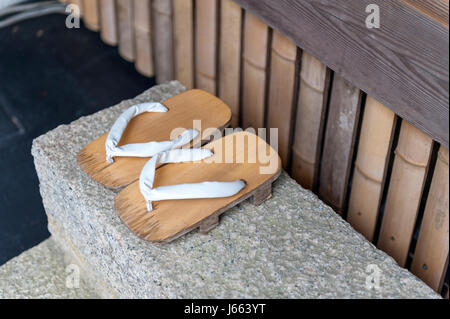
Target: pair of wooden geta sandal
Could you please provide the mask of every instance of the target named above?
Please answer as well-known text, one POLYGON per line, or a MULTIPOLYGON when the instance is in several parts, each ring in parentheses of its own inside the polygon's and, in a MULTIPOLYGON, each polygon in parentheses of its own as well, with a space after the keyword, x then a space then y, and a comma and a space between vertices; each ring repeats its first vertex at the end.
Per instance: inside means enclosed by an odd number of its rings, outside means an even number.
POLYGON ((157 242, 169 242, 197 228, 204 234, 216 226, 222 213, 246 199, 252 196, 254 204, 258 205, 271 196, 271 184, 280 175, 281 163, 278 153, 262 139, 251 133, 241 131, 221 137, 222 132, 231 120, 231 112, 228 106, 213 95, 200 90, 189 90, 160 103, 145 103, 134 105, 121 114, 109 131, 86 146, 78 153, 78 162, 82 169, 96 181, 111 189, 118 190, 115 200, 115 207, 121 219, 130 230, 145 240, 157 242), (199 148, 194 146, 209 143, 199 148), (196 124, 202 124, 196 130, 196 124))

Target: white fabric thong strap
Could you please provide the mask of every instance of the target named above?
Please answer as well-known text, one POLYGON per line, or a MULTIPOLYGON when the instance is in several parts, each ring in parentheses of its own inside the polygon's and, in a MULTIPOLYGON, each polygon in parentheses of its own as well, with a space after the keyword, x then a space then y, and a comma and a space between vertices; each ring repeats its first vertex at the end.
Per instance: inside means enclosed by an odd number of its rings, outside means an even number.
POLYGON ((144 103, 134 105, 123 112, 115 122, 110 130, 105 144, 106 150, 106 162, 113 163, 114 156, 143 157, 150 157, 161 152, 180 147, 188 143, 198 136, 199 132, 193 129, 189 129, 185 131, 178 137, 170 141, 138 143, 123 145, 119 147, 117 146, 127 125, 132 118, 144 112, 167 112, 168 110, 165 106, 160 103, 144 103))
POLYGON ((217 198, 233 196, 239 192, 247 184, 242 180, 238 180, 231 182, 224 182, 210 181, 198 183, 180 184, 176 185, 164 186, 153 188, 156 166, 159 163, 175 163, 195 161, 201 160, 209 157, 213 155, 212 151, 208 149, 201 149, 179 149, 162 152, 152 157, 144 167, 140 175, 139 184, 140 190, 146 201, 148 211, 151 212, 153 210, 152 201, 184 199, 209 198, 217 198))

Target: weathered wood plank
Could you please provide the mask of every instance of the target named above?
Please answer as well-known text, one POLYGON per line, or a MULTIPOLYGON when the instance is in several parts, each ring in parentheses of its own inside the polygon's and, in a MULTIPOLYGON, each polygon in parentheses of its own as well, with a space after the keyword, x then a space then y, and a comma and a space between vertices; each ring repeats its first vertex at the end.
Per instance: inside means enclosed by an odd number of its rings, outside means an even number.
POLYGON ((232 120, 231 125, 235 127, 239 126, 240 108, 240 96, 241 44, 242 18, 242 9, 231 0, 222 0, 221 3, 220 51, 219 64, 219 97, 232 109, 232 120))
POLYGON ((135 66, 138 71, 145 76, 152 77, 154 73, 152 42, 151 17, 151 0, 134 0, 134 22, 136 50, 135 66))
POLYGON ((252 127, 256 129, 265 127, 265 110, 266 88, 268 52, 269 38, 269 29, 267 25, 247 11, 245 14, 244 39, 243 64, 242 121, 243 128, 252 127))
POLYGON ((427 16, 402 0, 380 1, 381 25, 380 29, 367 29, 365 23, 367 16, 366 7, 374 2, 370 0, 338 0, 334 1, 296 0, 234 0, 239 4, 261 18, 268 24, 290 38, 301 48, 315 56, 333 70, 398 114, 448 147, 449 135, 449 70, 448 66, 449 56, 449 31, 447 27, 427 16))
POLYGON ((133 21, 134 17, 133 8, 133 2, 129 0, 117 0, 118 19, 119 41, 119 53, 121 57, 130 62, 133 62, 135 58, 135 51, 134 34, 133 21))
POLYGON ((448 150, 441 146, 432 180, 430 191, 428 196, 423 219, 421 226, 418 240, 414 254, 411 270, 412 272, 430 286, 437 291, 441 290, 447 268, 449 252, 449 154, 448 150))
POLYGON ((101 39, 106 43, 114 46, 118 44, 118 33, 117 8, 115 0, 100 0, 100 26, 101 24, 100 33, 101 39))
POLYGON ((266 128, 278 128, 278 152, 282 160, 283 166, 286 170, 290 159, 291 135, 294 123, 294 99, 296 87, 296 67, 297 47, 287 38, 282 35, 278 32, 274 30, 271 51, 271 63, 270 68, 271 72, 270 76, 267 121, 266 128))
POLYGON ((351 85, 348 81, 335 74, 333 82, 327 122, 325 136, 320 175, 319 196, 337 212, 342 215, 345 202, 349 177, 351 169, 351 164, 360 110, 361 93, 359 89, 351 85))
POLYGON ((401 125, 399 140, 395 153, 395 157, 384 212, 380 234, 378 242, 378 247, 394 258, 400 266, 404 266, 407 258, 425 182, 431 154, 433 142, 430 137, 404 120, 401 125))
POLYGON ((358 231, 364 235, 369 241, 373 240, 381 199, 382 193, 383 182, 387 166, 395 121, 395 114, 390 110, 369 96, 366 101, 355 165, 347 217, 347 221, 358 231))
POLYGON ((327 100, 329 80, 330 73, 328 68, 318 60, 306 52, 303 52, 302 57, 297 111, 294 138, 292 149, 292 176, 300 184, 307 189, 314 190, 317 179, 319 152, 321 148, 319 142, 322 136, 324 124, 324 118, 327 100))
POLYGON ((218 21, 217 17, 218 11, 218 0, 196 0, 196 26, 195 30, 196 34, 196 87, 204 90, 212 94, 216 94, 217 84, 217 60, 218 56, 217 52, 218 38, 217 40, 218 21))
POLYGON ((172 4, 170 0, 152 0, 152 34, 154 39, 153 43, 154 55, 154 65, 156 80, 157 83, 162 83, 168 81, 173 80, 174 76, 173 37, 172 10, 172 4))
POLYGON ((420 11, 424 14, 438 21, 447 27, 449 26, 449 0, 403 0, 420 11))
POLYGON ((194 88, 194 17, 193 0, 173 0, 173 11, 174 45, 174 66, 175 78, 185 85, 189 89, 194 88))

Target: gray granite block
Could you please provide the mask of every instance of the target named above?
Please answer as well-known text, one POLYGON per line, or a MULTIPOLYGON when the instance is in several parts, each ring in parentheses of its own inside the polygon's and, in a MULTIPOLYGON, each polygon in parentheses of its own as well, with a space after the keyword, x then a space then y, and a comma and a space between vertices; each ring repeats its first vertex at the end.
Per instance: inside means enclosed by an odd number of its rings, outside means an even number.
POLYGON ((0 267, 0 298, 5 299, 45 298, 60 299, 98 298, 98 296, 93 288, 80 276, 76 279, 79 267, 77 264, 66 260, 64 255, 58 248, 52 237, 9 261, 0 267))
POLYGON ((136 98, 90 116, 81 118, 69 125, 63 125, 36 139, 33 144, 32 152, 40 181, 40 189, 49 221, 49 229, 58 242, 81 261, 86 274, 101 287, 102 296, 153 298, 241 298, 440 298, 436 293, 408 271, 399 267, 392 258, 372 245, 311 192, 303 189, 284 172, 275 184, 272 198, 256 208, 248 200, 222 215, 219 226, 204 236, 195 231, 169 244, 154 244, 139 239, 120 221, 113 207, 114 193, 91 180, 77 165, 76 154, 82 147, 105 132, 124 108, 138 101, 160 101, 185 89, 177 82, 171 82, 151 89, 136 98), (368 289, 367 283, 372 277, 379 278, 379 288, 368 289))

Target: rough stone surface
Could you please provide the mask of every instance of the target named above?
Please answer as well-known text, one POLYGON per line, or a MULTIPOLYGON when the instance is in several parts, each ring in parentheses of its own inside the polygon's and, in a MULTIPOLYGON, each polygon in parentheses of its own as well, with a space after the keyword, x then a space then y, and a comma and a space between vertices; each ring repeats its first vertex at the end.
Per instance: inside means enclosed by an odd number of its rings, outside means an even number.
POLYGON ((195 231, 169 244, 154 244, 139 239, 120 221, 113 207, 114 193, 91 180, 77 165, 76 154, 82 147, 105 132, 124 108, 138 101, 162 100, 185 89, 177 81, 150 89, 135 99, 80 119, 69 125, 61 126, 34 140, 32 151, 39 178, 44 205, 49 218, 49 229, 60 244, 77 256, 92 281, 101 282, 109 296, 151 298, 241 298, 440 298, 437 294, 408 271, 399 267, 392 258, 376 248, 308 190, 304 190, 284 172, 275 184, 272 198, 256 208, 248 200, 222 215, 219 226, 204 236, 195 231), (366 281, 372 270, 376 266, 380 271, 380 289, 367 290, 366 281))
MULTIPOLYGON (((98 296, 92 288, 80 276, 79 287, 68 288, 66 284, 67 277, 75 274, 74 269, 74 264, 65 260, 64 255, 57 247, 55 243, 51 237, 43 242, 9 261, 0 267, 0 298, 4 299, 9 298, 47 298, 58 299, 62 298, 66 299, 73 298, 98 298, 98 296)), ((69 286, 77 281, 69 280, 69 286)))

